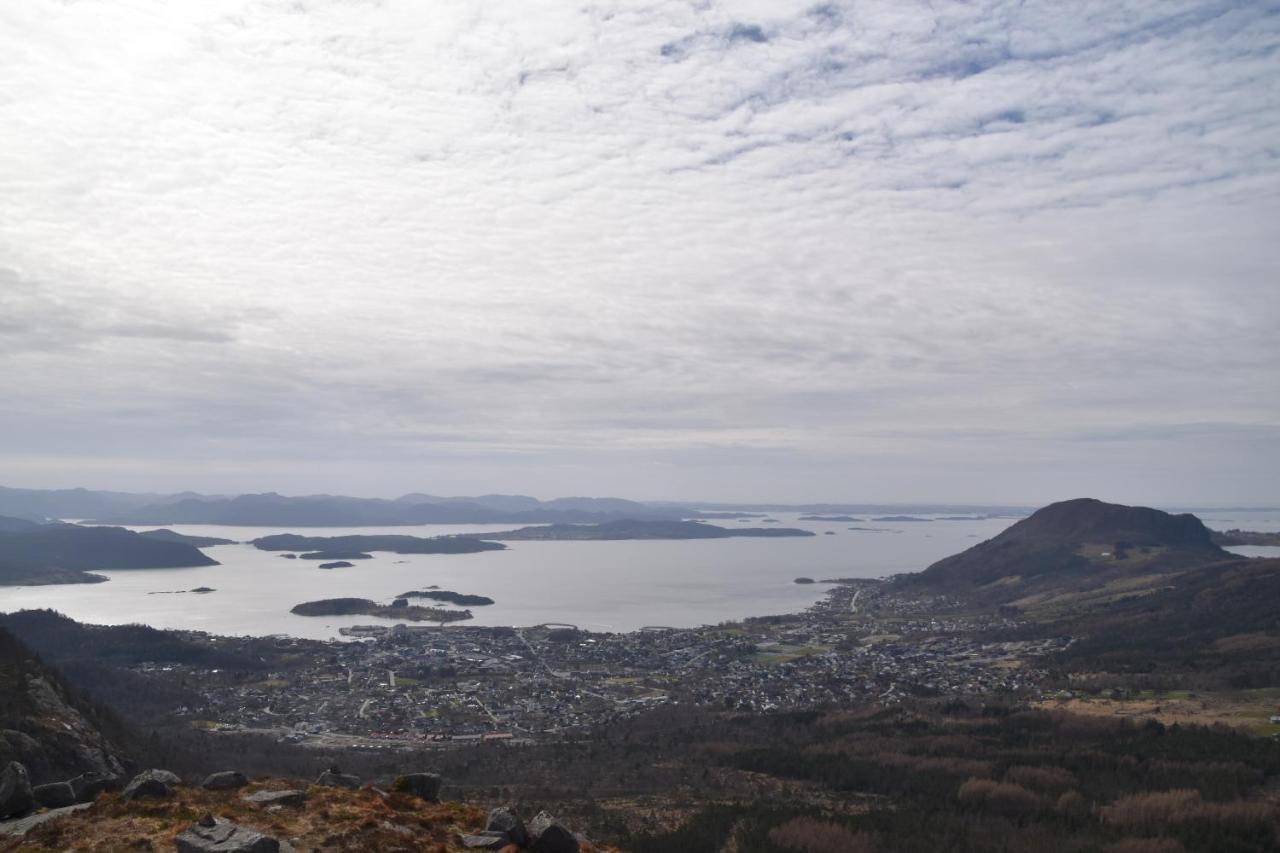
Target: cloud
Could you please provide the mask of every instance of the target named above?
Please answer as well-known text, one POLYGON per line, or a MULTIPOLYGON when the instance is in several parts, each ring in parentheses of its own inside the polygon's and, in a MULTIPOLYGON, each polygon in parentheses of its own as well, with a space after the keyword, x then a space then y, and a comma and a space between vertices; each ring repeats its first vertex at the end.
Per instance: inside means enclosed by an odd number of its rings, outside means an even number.
MULTIPOLYGON (((1184 471, 1182 501, 1200 501, 1201 469, 1178 459, 1200 441, 1177 425, 1207 423, 1262 429, 1280 420, 1270 387, 1280 366, 1274 226, 1280 215, 1274 63, 1280 16, 1269 4, 1194 2, 971 3, 609 2, 497 5, 218 0, 205 4, 28 2, 0 16, 0 122, 7 154, 0 166, 0 429, 6 460, 76 458, 176 480, 194 455, 225 460, 234 477, 209 488, 290 488, 297 471, 246 467, 246 460, 315 458, 388 493, 423 488, 539 491, 656 490, 652 496, 786 491, 795 497, 845 496, 812 466, 879 473, 856 489, 862 497, 963 497, 973 481, 926 473, 953 465, 935 427, 997 452, 1011 434, 1043 473, 1084 466, 1106 483, 1141 484, 1155 456, 1092 463, 1068 433, 1139 443, 1168 427, 1166 464, 1184 471), (679 458, 666 485, 636 469, 641 459, 679 458), (908 488, 880 459, 921 470, 908 488)), ((1265 487, 1244 476, 1230 502, 1264 498, 1265 487)), ((1242 456, 1217 464, 1275 471, 1273 463, 1242 456)))

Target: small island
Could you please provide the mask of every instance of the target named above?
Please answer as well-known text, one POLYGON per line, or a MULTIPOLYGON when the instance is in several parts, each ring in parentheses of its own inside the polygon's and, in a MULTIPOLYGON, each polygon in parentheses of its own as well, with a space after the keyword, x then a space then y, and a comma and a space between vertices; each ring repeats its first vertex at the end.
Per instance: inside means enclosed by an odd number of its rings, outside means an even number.
POLYGON ((338 554, 352 555, 376 551, 387 551, 400 554, 464 554, 506 549, 501 543, 483 540, 488 537, 462 535, 435 537, 417 537, 406 535, 353 535, 330 537, 278 534, 253 539, 251 544, 262 551, 319 552, 322 559, 338 554))
POLYGON ((555 524, 475 535, 496 540, 564 541, 620 540, 678 540, 741 537, 807 537, 816 535, 811 531, 794 528, 726 528, 699 522, 683 521, 620 520, 599 524, 555 524))
POLYGON ((335 569, 353 567, 353 563, 344 560, 329 562, 319 564, 318 568, 327 570, 331 569, 335 569))
POLYGON ((442 590, 425 590, 421 591, 410 591, 401 593, 397 598, 403 599, 416 598, 424 598, 461 606, 482 606, 495 604, 495 600, 486 596, 466 594, 442 590))
POLYGON ((798 520, 803 521, 830 522, 860 522, 864 520, 862 519, 846 515, 807 515, 800 516, 798 520))
POLYGON ((459 610, 411 605, 400 603, 402 599, 390 605, 383 605, 368 599, 352 598, 336 598, 303 603, 293 607, 290 612, 296 615, 313 617, 325 616, 363 615, 395 620, 449 622, 471 619, 474 615, 468 610, 459 610))
POLYGON ((794 579, 794 583, 799 584, 813 584, 817 582, 811 577, 806 577, 802 576, 794 579))
POLYGON ((345 561, 356 560, 372 559, 372 554, 360 552, 332 551, 318 551, 305 553, 298 555, 298 559, 311 560, 341 560, 345 561))
POLYGON ((931 522, 932 519, 903 515, 894 515, 872 518, 871 521, 878 522, 931 522))

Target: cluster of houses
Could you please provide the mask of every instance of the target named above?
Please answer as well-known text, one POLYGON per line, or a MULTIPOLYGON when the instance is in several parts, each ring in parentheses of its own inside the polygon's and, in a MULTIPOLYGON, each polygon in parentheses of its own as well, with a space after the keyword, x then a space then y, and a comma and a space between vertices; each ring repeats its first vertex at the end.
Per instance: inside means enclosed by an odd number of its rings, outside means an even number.
POLYGON ((802 613, 692 629, 655 628, 620 634, 594 634, 559 624, 520 629, 458 626, 361 626, 343 631, 355 642, 274 641, 291 647, 278 671, 217 677, 186 667, 169 667, 186 685, 200 684, 206 702, 186 712, 214 727, 271 732, 290 741, 379 745, 398 742, 447 745, 480 742, 513 742, 564 737, 633 716, 654 705, 675 702, 758 711, 801 708, 856 701, 892 703, 912 695, 1014 694, 1035 699, 1046 673, 1035 662, 1069 643, 1067 638, 1021 642, 986 642, 990 629, 1016 626, 997 616, 941 616, 954 602, 903 596, 887 584, 847 583, 834 586, 825 600, 802 613))

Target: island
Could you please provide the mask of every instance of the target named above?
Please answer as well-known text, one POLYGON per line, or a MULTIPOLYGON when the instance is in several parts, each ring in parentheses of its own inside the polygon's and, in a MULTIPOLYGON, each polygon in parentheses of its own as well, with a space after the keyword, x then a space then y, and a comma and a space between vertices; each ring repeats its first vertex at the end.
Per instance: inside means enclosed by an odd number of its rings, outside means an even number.
POLYGON ((325 616, 365 615, 395 620, 449 622, 471 619, 474 615, 468 610, 459 610, 411 605, 397 602, 390 605, 383 605, 368 599, 352 598, 334 598, 302 603, 291 608, 291 613, 307 617, 325 616))
POLYGON ((878 522, 930 522, 932 519, 903 515, 894 515, 872 518, 871 521, 878 522))
POLYGON ((158 541, 171 542, 189 545, 196 548, 205 548, 219 545, 236 544, 234 540, 216 537, 198 536, 182 534, 166 528, 140 532, 139 535, 158 541))
POLYGON ((151 569, 214 566, 219 564, 189 544, 160 540, 118 527, 98 527, 59 523, 31 524, 25 527, 0 534, 0 585, 34 585, 72 583, 98 583, 107 579, 91 572, 99 570, 124 569, 151 569))
POLYGON ((351 567, 355 565, 350 562, 342 560, 343 561, 336 561, 323 563, 319 564, 318 568, 323 569, 335 569, 351 567))
POLYGON ((864 520, 862 519, 846 515, 832 515, 828 516, 820 515, 806 515, 798 517, 800 521, 833 522, 860 522, 864 520))
POLYGON ((495 604, 495 600, 486 596, 466 594, 442 590, 426 590, 422 591, 410 591, 401 593, 397 598, 401 599, 418 598, 425 598, 461 606, 482 606, 495 604))
POLYGON ((806 577, 802 576, 794 579, 794 583, 799 584, 813 584, 817 582, 811 577, 806 577))
POLYGON ((672 521, 621 520, 596 525, 556 524, 474 535, 494 540, 557 541, 628 540, 669 540, 712 539, 738 537, 807 537, 816 535, 811 531, 794 528, 726 528, 694 521, 672 521))
POLYGON ((1212 542, 1219 546, 1280 546, 1280 532, 1247 531, 1238 529, 1233 529, 1225 531, 1211 531, 1212 542))
POLYGON ((506 549, 502 543, 487 541, 488 535, 464 535, 433 537, 417 537, 405 535, 351 535, 331 537, 305 536, 294 534, 277 534, 254 539, 250 544, 263 551, 319 552, 326 555, 341 553, 350 555, 376 551, 385 551, 402 554, 465 554, 506 549))

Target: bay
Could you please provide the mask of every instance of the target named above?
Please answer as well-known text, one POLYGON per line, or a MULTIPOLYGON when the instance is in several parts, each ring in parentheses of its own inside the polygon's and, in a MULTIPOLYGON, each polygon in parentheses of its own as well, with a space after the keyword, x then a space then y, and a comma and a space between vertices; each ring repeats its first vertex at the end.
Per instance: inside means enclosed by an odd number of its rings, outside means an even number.
MULTIPOLYGON (((1017 519, 941 520, 906 522, 800 522, 798 513, 773 513, 781 525, 810 529, 818 535, 804 538, 577 542, 510 542, 506 551, 459 555, 399 555, 381 552, 346 569, 320 570, 314 561, 290 560, 243 543, 203 549, 222 565, 181 569, 103 571, 107 583, 0 588, 0 611, 50 607, 80 621, 99 624, 141 623, 160 628, 201 630, 224 635, 282 634, 319 639, 335 637, 344 625, 391 623, 371 617, 301 617, 288 612, 298 602, 353 596, 387 602, 400 592, 430 587, 492 597, 496 604, 470 608, 476 617, 463 625, 529 625, 564 622, 595 631, 630 631, 646 626, 687 627, 805 609, 824 595, 824 584, 794 584, 794 578, 873 578, 922 569, 932 562, 997 534, 1017 519), (208 595, 184 592, 199 587, 214 588, 208 595)), ((388 533, 427 536, 509 529, 509 525, 429 525, 410 527, 283 528, 176 525, 177 532, 233 539, 240 543, 273 533, 298 532, 316 536, 388 533)), ((1214 528, 1280 529, 1280 515, 1233 512, 1205 516, 1214 528)), ((747 523, 716 521, 721 526, 764 526, 758 518, 747 523)))

